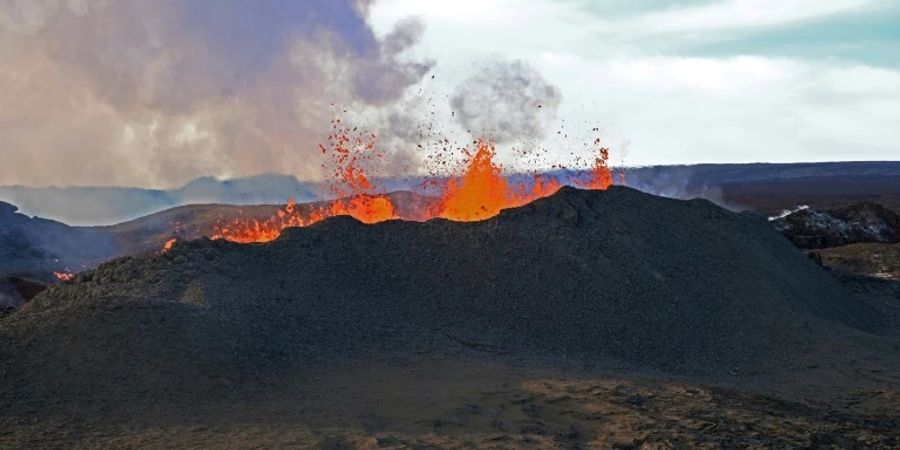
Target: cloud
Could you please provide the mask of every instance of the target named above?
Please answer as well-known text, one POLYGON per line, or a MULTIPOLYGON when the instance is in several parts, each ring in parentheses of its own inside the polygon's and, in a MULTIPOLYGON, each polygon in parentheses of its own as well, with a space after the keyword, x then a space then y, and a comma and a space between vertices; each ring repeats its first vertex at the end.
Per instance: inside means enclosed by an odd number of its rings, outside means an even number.
POLYGON ((0 2, 0 90, 0 135, 4 136, 0 159, 15 170, 0 170, 0 184, 57 185, 129 185, 170 188, 202 175, 235 176, 277 171, 314 179, 322 176, 322 157, 316 146, 328 135, 330 120, 345 109, 353 110, 363 127, 371 124, 375 133, 390 133, 386 116, 403 111, 409 88, 419 82, 435 63, 408 55, 422 33, 422 23, 406 19, 383 37, 376 35, 368 23, 369 0, 278 0, 197 2, 185 0, 39 0, 0 2))
POLYGON ((605 79, 618 84, 626 84, 632 89, 640 89, 650 92, 692 91, 701 94, 742 96, 751 90, 784 82, 795 76, 803 68, 798 63, 785 59, 776 59, 753 56, 738 56, 729 58, 673 57, 650 57, 615 59, 605 61, 605 79))
POLYGON ((585 116, 598 117, 606 141, 630 141, 629 164, 648 164, 767 161, 772 162, 856 160, 892 160, 900 157, 896 144, 900 139, 900 129, 891 125, 891 115, 900 109, 900 71, 863 65, 755 56, 738 56, 722 58, 639 56, 595 60, 570 54, 544 55, 547 60, 542 66, 554 68, 547 74, 555 79, 568 73, 567 87, 591 100, 583 108, 561 107, 560 117, 572 123, 585 116))
POLYGON ((476 73, 457 86, 450 99, 450 104, 456 117, 462 126, 476 136, 488 136, 495 142, 500 144, 524 140, 534 140, 544 136, 547 124, 554 119, 561 100, 560 89, 550 84, 535 68, 523 61, 511 61, 495 60, 481 64, 476 70, 476 73))
POLYGON ((363 62, 357 67, 353 77, 354 88, 359 96, 366 101, 373 104, 383 104, 393 101, 405 88, 417 82, 434 67, 433 61, 413 61, 401 62, 399 57, 414 46, 420 39, 424 31, 424 27, 420 21, 408 18, 398 23, 392 31, 384 37, 381 43, 381 53, 379 58, 363 62))
POLYGON ((48 22, 52 20, 59 14, 73 14, 79 16, 83 16, 90 12, 92 0, 44 0, 22 1, 13 0, 5 2, 0 9, 0 29, 27 34, 34 34, 47 26, 48 22))
POLYGON ((879 0, 719 0, 697 5, 684 6, 653 11, 626 21, 628 29, 640 33, 659 33, 685 31, 695 33, 707 30, 718 30, 732 28, 772 26, 842 14, 867 11, 888 6, 887 2, 879 0))
MULTIPOLYGON (((336 113, 375 132, 389 156, 377 162, 384 176, 419 165, 415 142, 432 132, 463 142, 468 136, 448 122, 451 107, 443 98, 460 93, 472 72, 472 60, 499 54, 535 68, 547 85, 557 87, 560 100, 553 132, 539 146, 549 149, 548 163, 571 163, 572 148, 594 137, 576 134, 599 126, 608 145, 631 142, 628 164, 716 161, 863 159, 897 159, 898 129, 892 123, 900 104, 896 86, 898 70, 853 60, 853 48, 896 48, 888 18, 874 43, 855 41, 855 30, 897 3, 885 0, 718 0, 589 2, 581 0, 423 2, 411 0, 201 1, 183 0, 0 0, 0 184, 177 186, 197 176, 241 176, 274 171, 314 180, 324 175, 317 144, 324 141, 336 113), (761 36, 794 45, 790 32, 802 24, 807 47, 816 46, 816 58, 802 44, 786 57, 779 45, 753 46, 748 42, 761 36), (830 31, 814 27, 827 18, 830 25, 850 16, 858 26, 842 30, 848 35, 822 46, 816 38, 830 31), (723 43, 714 56, 697 50, 710 41, 723 43), (852 49, 836 58, 832 46, 852 49), (422 15, 424 23, 403 19, 410 14, 422 15)), ((517 100, 488 79, 465 89, 457 112, 473 131, 492 131, 503 140, 511 134, 538 134, 553 114, 550 99, 537 117, 529 109, 514 109, 543 96, 525 91, 517 100)))
POLYGON ((900 109, 900 98, 895 85, 899 72, 895 61, 882 51, 879 58, 860 58, 859 48, 870 52, 897 47, 897 36, 890 27, 890 18, 897 15, 897 2, 882 0, 863 1, 851 0, 679 0, 674 2, 650 0, 609 2, 538 0, 510 3, 505 0, 468 7, 467 3, 451 8, 407 0, 384 0, 373 8, 373 22, 387 26, 392 18, 410 10, 425 17, 427 30, 420 44, 441 62, 438 79, 449 93, 471 73, 471 58, 499 54, 528 62, 564 94, 552 130, 538 146, 547 150, 542 163, 569 164, 588 150, 581 143, 593 141, 592 128, 599 128, 603 143, 611 147, 614 162, 634 165, 676 163, 778 161, 871 160, 900 159, 900 129, 891 125, 889 117, 900 109), (626 143, 630 144, 625 161, 618 160, 626 143), (870 23, 880 24, 881 28, 871 31, 870 23))

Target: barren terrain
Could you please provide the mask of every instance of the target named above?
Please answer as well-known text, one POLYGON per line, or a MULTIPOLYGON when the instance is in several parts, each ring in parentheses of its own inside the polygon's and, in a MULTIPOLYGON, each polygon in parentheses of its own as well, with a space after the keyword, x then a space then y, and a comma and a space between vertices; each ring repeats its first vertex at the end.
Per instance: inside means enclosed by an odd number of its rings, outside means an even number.
MULTIPOLYGON (((331 368, 299 369, 242 383, 223 379, 199 398, 172 402, 145 391, 129 405, 110 406, 82 401, 79 409, 58 408, 24 411, 19 406, 1 416, 0 446, 15 448, 283 448, 326 449, 543 449, 796 448, 800 449, 847 448, 892 449, 900 445, 896 409, 900 407, 900 393, 890 389, 832 389, 810 398, 796 396, 790 400, 737 388, 729 388, 622 373, 611 374, 556 367, 537 368, 499 364, 481 356, 458 359, 392 359, 378 362, 348 363, 331 368)), ((802 371, 815 377, 815 369, 802 371)))
POLYGON ((163 255, 121 258, 51 288, 0 322, 0 447, 111 447, 504 448, 894 448, 898 445, 894 412, 900 397, 900 311, 891 298, 893 285, 873 285, 870 280, 841 280, 812 261, 761 218, 728 212, 704 200, 677 201, 617 187, 601 192, 569 189, 480 223, 392 221, 369 226, 344 217, 289 231, 273 243, 245 245, 207 240, 180 243, 163 255))

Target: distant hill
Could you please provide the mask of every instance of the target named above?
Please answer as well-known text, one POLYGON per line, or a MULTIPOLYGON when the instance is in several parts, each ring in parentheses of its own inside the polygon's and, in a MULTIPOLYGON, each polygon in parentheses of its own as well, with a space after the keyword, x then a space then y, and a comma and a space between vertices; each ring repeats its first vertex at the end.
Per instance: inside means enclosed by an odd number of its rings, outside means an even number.
POLYGON ((885 161, 881 162, 845 162, 770 164, 766 163, 748 164, 707 164, 684 166, 659 166, 631 169, 627 170, 627 185, 654 194, 678 199, 705 198, 731 210, 751 210, 770 215, 804 204, 821 209, 832 209, 867 201, 877 202, 893 210, 900 210, 900 161, 885 161))
MULTIPOLYGON (((822 204, 812 205, 821 208, 839 207, 851 202, 876 201, 894 210, 900 210, 900 161, 775 164, 711 164, 672 166, 656 166, 625 169, 627 185, 649 193, 679 199, 704 198, 731 209, 752 209, 766 212, 793 207, 799 199, 786 194, 802 192, 805 198, 816 197, 822 204)), ((325 184, 300 181, 289 175, 264 174, 258 176, 221 181, 211 177, 199 178, 178 189, 162 190, 116 187, 36 187, 14 186, 0 187, 0 200, 17 205, 24 214, 51 218, 75 225, 107 225, 123 222, 174 207, 190 204, 283 204, 289 196, 302 203, 325 199, 329 196, 325 184)), ((422 178, 379 180, 379 184, 389 191, 408 190, 421 192, 422 178)), ((550 174, 564 178, 577 175, 578 171, 557 171, 550 174)))
MULTIPOLYGON (((67 273, 90 269, 101 263, 120 256, 159 253, 167 241, 174 238, 180 241, 192 240, 210 236, 217 224, 239 217, 264 221, 276 215, 280 206, 269 204, 248 205, 210 204, 194 204, 175 207, 110 226, 73 226, 53 220, 31 217, 18 211, 17 206, 0 201, 0 276, 15 276, 46 283, 55 282, 54 272, 67 273)), ((409 220, 421 220, 420 213, 433 198, 421 196, 407 191, 400 191, 389 194, 401 218, 409 220)), ((323 207, 323 203, 307 202, 296 204, 297 209, 311 209, 323 207)))
POLYGON ((317 200, 320 186, 314 183, 301 182, 292 176, 268 174, 258 176, 228 180, 220 180, 210 177, 197 178, 179 189, 163 190, 117 187, 36 187, 14 186, 0 187, 0 200, 17 205, 24 214, 52 218, 74 225, 105 225, 119 223, 174 207, 190 204, 283 204, 289 196, 293 196, 299 203, 317 200))

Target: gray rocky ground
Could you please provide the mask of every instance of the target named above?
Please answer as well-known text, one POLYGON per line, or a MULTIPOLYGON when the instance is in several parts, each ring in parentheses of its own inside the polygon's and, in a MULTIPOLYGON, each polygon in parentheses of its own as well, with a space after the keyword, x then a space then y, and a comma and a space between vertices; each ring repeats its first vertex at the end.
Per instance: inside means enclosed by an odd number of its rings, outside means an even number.
POLYGON ((849 290, 759 218, 728 212, 708 202, 669 200, 614 186, 604 193, 566 189, 551 197, 477 223, 395 221, 368 226, 343 217, 287 232, 274 243, 253 246, 205 240, 182 243, 164 255, 117 259, 51 288, 0 322, 0 446, 171 447, 196 446, 301 446, 332 448, 710 448, 733 447, 766 448, 894 448, 898 443, 893 409, 900 404, 900 310, 864 285, 849 290))

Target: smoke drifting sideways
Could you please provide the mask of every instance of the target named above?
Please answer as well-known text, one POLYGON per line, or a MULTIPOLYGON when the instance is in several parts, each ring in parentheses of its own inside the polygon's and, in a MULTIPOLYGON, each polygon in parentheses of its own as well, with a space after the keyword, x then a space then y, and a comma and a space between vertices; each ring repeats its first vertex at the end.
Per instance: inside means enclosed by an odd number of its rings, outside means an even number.
POLYGON ((476 136, 488 136, 494 143, 501 144, 519 141, 536 140, 544 136, 546 127, 554 119, 562 99, 560 90, 551 84, 535 69, 526 62, 517 60, 492 60, 481 64, 473 75, 457 86, 450 100, 454 114, 461 126, 476 136))
MULTIPOLYGON (((2 135, 0 185, 59 186, 122 186, 174 188, 200 176, 239 177, 264 173, 284 173, 311 180, 324 177, 323 158, 316 146, 327 137, 329 121, 342 109, 353 111, 355 121, 379 134, 379 141, 389 143, 414 133, 397 129, 404 114, 414 114, 402 105, 409 91, 434 67, 434 61, 413 57, 410 50, 421 38, 423 26, 414 20, 401 21, 388 35, 376 36, 367 20, 371 0, 226 0, 201 2, 189 0, 36 0, 0 2, 0 129, 2 135)), ((403 151, 387 155, 386 167, 414 166, 415 153, 403 151)))

